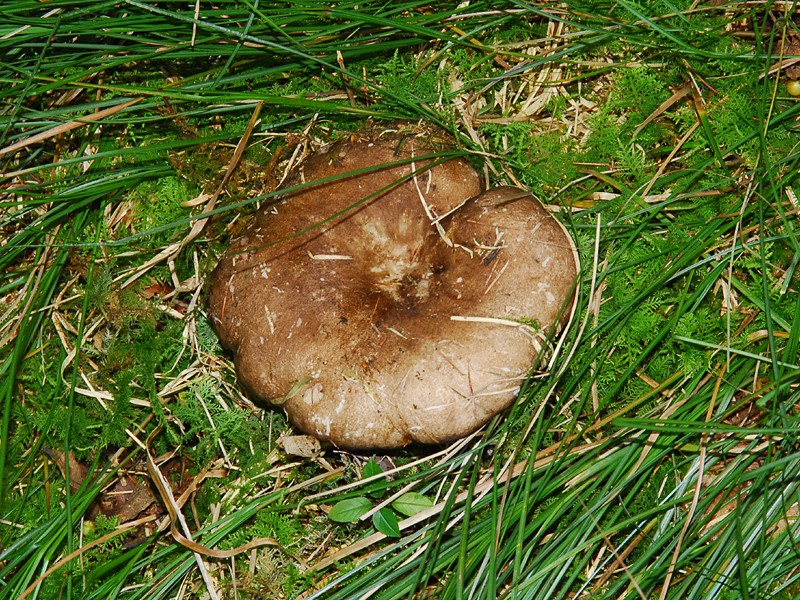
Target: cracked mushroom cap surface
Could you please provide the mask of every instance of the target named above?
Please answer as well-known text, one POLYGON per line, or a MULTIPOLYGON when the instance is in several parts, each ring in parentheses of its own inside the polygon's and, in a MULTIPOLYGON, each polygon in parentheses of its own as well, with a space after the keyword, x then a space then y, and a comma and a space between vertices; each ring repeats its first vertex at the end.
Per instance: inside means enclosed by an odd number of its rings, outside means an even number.
POLYGON ((533 197, 519 188, 503 187, 483 192, 479 175, 464 159, 452 159, 430 166, 430 160, 415 159, 433 153, 430 134, 405 136, 392 133, 355 135, 308 159, 295 183, 328 180, 286 196, 274 205, 263 207, 245 233, 232 244, 211 275, 207 305, 210 320, 223 346, 233 351, 239 382, 258 398, 283 405, 293 425, 305 432, 348 449, 396 448, 412 442, 441 444, 470 434, 514 401, 532 366, 552 335, 572 316, 578 267, 577 251, 566 229, 533 197))

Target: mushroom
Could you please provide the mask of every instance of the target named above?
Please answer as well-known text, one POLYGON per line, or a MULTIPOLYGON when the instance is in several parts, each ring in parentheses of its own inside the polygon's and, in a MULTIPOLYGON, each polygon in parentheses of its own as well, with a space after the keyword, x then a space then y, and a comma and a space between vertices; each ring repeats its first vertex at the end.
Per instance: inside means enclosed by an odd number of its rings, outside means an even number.
POLYGON ((306 161, 296 182, 313 183, 261 209, 248 229, 231 246, 210 276, 207 312, 223 346, 233 351, 239 382, 256 397, 283 406, 291 422, 302 431, 347 449, 397 448, 409 443, 444 443, 472 433, 513 402, 537 358, 574 311, 578 258, 572 239, 563 226, 532 195, 518 188, 502 187, 483 192, 479 175, 463 158, 434 162, 436 136, 425 130, 411 135, 369 132, 340 141, 306 161))

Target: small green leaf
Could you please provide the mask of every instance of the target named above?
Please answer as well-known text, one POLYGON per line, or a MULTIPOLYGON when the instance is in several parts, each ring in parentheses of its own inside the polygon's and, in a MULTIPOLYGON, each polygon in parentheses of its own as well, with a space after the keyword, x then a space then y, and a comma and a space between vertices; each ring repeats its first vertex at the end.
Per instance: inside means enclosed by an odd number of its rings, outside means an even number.
POLYGON ((365 497, 357 497, 340 501, 333 506, 328 514, 329 519, 336 522, 355 522, 364 514, 369 511, 372 506, 371 501, 365 497))
POLYGON ((362 472, 362 479, 366 479, 375 475, 382 473, 382 470, 378 463, 373 459, 370 459, 364 466, 362 472))
POLYGON ((400 513, 407 516, 412 516, 420 512, 433 506, 433 502, 425 496, 416 492, 408 492, 395 500, 391 505, 400 513))
MULTIPOLYGON (((363 490, 373 498, 381 498, 384 494, 387 480, 379 478, 367 485, 363 490)), ((373 476, 381 474, 383 472, 379 464, 374 459, 370 459, 364 466, 362 470, 362 479, 366 479, 373 476)))
POLYGON ((373 524, 377 530, 387 536, 394 537, 400 537, 400 531, 397 518, 393 511, 386 506, 378 511, 373 516, 373 524))

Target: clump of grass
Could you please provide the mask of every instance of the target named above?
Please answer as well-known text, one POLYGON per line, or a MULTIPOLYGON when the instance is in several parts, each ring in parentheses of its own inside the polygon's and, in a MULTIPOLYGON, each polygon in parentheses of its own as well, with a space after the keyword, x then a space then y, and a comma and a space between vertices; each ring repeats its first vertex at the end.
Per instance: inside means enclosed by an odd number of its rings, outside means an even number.
POLYGON ((351 3, 267 7, 238 3, 184 8, 130 0, 123 6, 14 0, 0 7, 0 228, 0 392, 0 597, 128 597, 265 595, 290 598, 417 597, 636 598, 792 597, 797 591, 797 464, 793 432, 797 414, 800 290, 798 286, 796 101, 784 92, 778 44, 794 37, 790 19, 764 6, 571 2, 559 7, 477 1, 465 6, 411 1, 395 6, 351 3), (559 354, 533 372, 514 408, 479 435, 444 449, 410 449, 384 460, 328 450, 318 457, 289 457, 277 440, 289 427, 280 412, 258 410, 237 389, 233 372, 202 313, 204 276, 250 212, 271 199, 284 173, 309 151, 370 119, 426 119, 450 130, 493 182, 524 184, 550 204, 577 239, 583 265, 578 313, 559 354), (341 501, 366 497, 371 508, 398 492, 429 498, 432 506, 389 529, 369 518, 341 525, 326 516, 341 501), (147 504, 140 510, 110 503, 111 489, 147 504), (185 523, 172 528, 169 508, 181 511, 185 523), (369 478, 379 460, 388 467, 369 478))

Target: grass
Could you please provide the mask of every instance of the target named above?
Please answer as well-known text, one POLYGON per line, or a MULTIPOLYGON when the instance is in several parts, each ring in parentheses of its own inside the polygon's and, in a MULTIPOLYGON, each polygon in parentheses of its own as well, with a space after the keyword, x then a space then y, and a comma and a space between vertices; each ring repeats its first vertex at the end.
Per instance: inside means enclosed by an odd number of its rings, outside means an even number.
POLYGON ((195 5, 145 1, 10 0, 0 5, 0 411, 0 598, 362 598, 793 598, 800 594, 798 412, 800 322, 797 100, 786 92, 799 36, 793 15, 775 2, 712 4, 578 0, 559 4, 495 3, 267 3, 232 0, 195 5), (243 395, 203 313, 203 280, 233 236, 307 153, 369 120, 421 119, 444 127, 492 183, 517 183, 530 188, 564 221, 578 242, 583 263, 578 311, 559 351, 529 379, 515 407, 476 435, 446 448, 411 448, 383 458, 328 451, 304 457, 287 454, 280 436, 291 432, 281 412, 257 408, 243 395), (327 513, 345 500, 369 512, 333 521, 327 513), (407 517, 395 500, 410 492, 422 511, 407 517))

